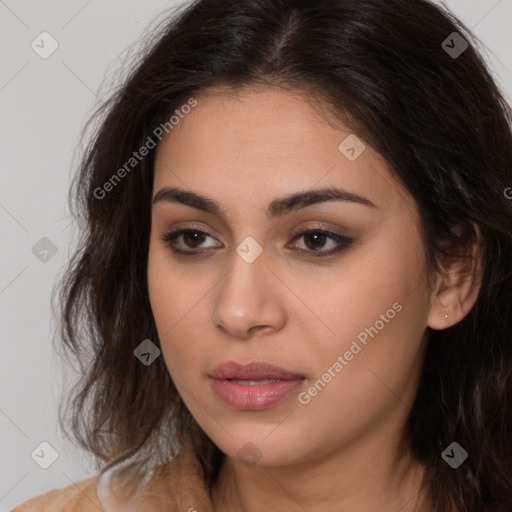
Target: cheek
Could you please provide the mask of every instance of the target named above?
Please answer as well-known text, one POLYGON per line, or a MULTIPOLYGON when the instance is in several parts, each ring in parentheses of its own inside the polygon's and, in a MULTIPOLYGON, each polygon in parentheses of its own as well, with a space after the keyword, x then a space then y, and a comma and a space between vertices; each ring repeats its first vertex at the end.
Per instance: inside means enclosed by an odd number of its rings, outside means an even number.
POLYGON ((311 354, 317 373, 316 378, 328 383, 329 392, 322 391, 324 400, 343 401, 344 407, 357 409, 365 401, 369 404, 385 401, 390 395, 389 389, 400 391, 406 388, 410 374, 416 367, 428 315, 428 291, 423 270, 424 264, 419 239, 408 245, 397 235, 372 246, 372 250, 361 249, 344 260, 344 265, 336 279, 336 286, 330 286, 307 296, 319 306, 314 312, 330 327, 330 336, 320 336, 311 323, 304 321, 303 328, 315 342, 315 352, 311 354))
POLYGON ((416 256, 403 249, 403 242, 383 239, 364 246, 356 247, 334 267, 330 267, 328 277, 318 280, 307 280, 305 285, 298 280, 295 284, 295 290, 300 290, 301 297, 305 297, 305 303, 310 306, 314 316, 306 312, 301 321, 304 328, 322 346, 335 348, 339 351, 349 350, 351 342, 363 331, 377 322, 382 331, 389 331, 389 325, 402 323, 404 313, 397 314, 398 304, 393 310, 393 304, 398 302, 405 308, 410 310, 410 300, 414 295, 414 287, 418 288, 420 265, 416 260, 416 256), (386 315, 383 320, 380 315, 386 315))
MULTIPOLYGON (((392 411, 405 412, 412 404, 414 393, 414 382, 420 367, 422 329, 418 328, 418 318, 415 313, 414 301, 398 295, 399 301, 383 301, 384 307, 379 309, 372 303, 365 313, 355 320, 347 316, 344 326, 341 317, 337 325, 340 331, 350 322, 350 331, 334 346, 318 346, 309 356, 317 371, 303 394, 299 396, 301 424, 305 434, 318 437, 321 430, 322 443, 327 448, 333 438, 347 443, 375 424, 380 418, 389 417, 392 411)), ((393 292, 392 298, 397 298, 393 292)))
POLYGON ((181 271, 186 267, 177 265, 170 255, 170 250, 160 244, 152 238, 150 245, 148 257, 148 269, 147 273, 149 297, 154 317, 162 342, 166 341, 166 333, 171 333, 174 327, 192 306, 194 297, 198 297, 198 291, 194 285, 198 280, 186 275, 186 271, 181 271))
POLYGON ((162 354, 171 375, 182 376, 186 368, 198 368, 204 338, 199 331, 206 318, 205 312, 201 310, 202 302, 208 291, 205 280, 195 275, 188 275, 186 271, 181 272, 165 251, 150 248, 148 260, 148 288, 151 307, 162 349, 162 354))

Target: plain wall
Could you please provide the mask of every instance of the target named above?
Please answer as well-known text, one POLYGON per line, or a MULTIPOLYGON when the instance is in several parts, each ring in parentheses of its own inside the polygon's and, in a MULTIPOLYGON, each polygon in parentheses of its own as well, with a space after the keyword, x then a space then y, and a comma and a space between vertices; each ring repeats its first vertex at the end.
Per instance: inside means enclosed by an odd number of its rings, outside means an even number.
MULTIPOLYGON (((92 461, 84 452, 71 446, 57 427, 57 403, 63 384, 60 359, 53 352, 52 340, 56 326, 50 307, 51 291, 68 259, 75 237, 67 202, 70 179, 75 169, 78 138, 86 120, 103 93, 99 88, 107 73, 114 73, 122 52, 142 35, 164 11, 179 3, 174 1, 153 0, 130 2, 118 0, 98 1, 74 0, 65 2, 25 0, 0 1, 0 145, 1 149, 0 222, 0 330, 2 338, 0 413, 0 512, 8 510, 30 498, 56 488, 61 488, 96 474, 92 461), (42 469, 30 455, 44 440, 48 442, 58 451, 58 459, 47 469, 42 469), (30 46, 44 30, 58 42, 58 49, 45 60, 30 46)), ((510 100, 512 96, 512 34, 509 29, 512 18, 512 0, 451 0, 444 3, 469 26, 488 48, 487 61, 510 100)), ((38 51, 50 48, 50 40, 46 38, 38 51)))

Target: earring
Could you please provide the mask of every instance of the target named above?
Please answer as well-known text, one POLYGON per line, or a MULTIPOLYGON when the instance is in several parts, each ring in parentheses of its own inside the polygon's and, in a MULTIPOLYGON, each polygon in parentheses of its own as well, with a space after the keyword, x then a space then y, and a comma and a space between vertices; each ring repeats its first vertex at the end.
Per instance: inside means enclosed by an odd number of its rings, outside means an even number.
POLYGON ((446 312, 443 318, 444 322, 445 321, 448 319, 448 315, 446 312))

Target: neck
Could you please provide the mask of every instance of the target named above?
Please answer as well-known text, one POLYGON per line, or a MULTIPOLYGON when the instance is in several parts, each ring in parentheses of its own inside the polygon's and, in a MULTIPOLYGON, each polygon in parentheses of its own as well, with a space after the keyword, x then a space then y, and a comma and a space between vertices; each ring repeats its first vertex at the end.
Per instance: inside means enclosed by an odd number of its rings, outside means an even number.
POLYGON ((389 443, 389 438, 381 434, 379 438, 359 440, 364 443, 366 456, 362 454, 359 446, 343 447, 326 455, 288 466, 246 466, 238 461, 226 456, 212 491, 213 510, 227 512, 257 512, 272 510, 330 512, 334 510, 342 512, 397 512, 428 512, 425 493, 422 489, 424 469, 406 453, 398 455, 399 445, 389 443))

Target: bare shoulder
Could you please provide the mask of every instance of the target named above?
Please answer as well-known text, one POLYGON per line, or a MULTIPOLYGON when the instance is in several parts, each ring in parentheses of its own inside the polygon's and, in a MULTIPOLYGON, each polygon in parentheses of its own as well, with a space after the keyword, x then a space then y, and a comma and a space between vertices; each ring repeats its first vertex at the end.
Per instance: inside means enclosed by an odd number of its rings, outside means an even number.
POLYGON ((11 512, 80 512, 99 512, 104 511, 96 494, 96 487, 99 476, 97 475, 87 479, 83 480, 63 488, 55 489, 41 495, 32 498, 14 508, 11 512))

